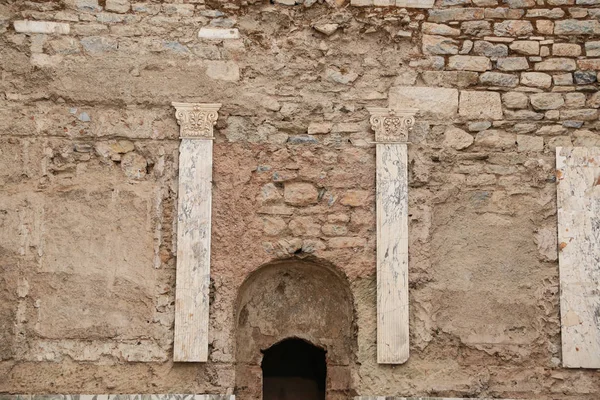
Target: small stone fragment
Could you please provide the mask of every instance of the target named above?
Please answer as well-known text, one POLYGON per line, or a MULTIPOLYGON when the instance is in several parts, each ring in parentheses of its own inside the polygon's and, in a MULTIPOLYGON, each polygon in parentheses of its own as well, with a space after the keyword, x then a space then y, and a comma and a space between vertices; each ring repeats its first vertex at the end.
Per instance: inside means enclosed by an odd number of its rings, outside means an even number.
POLYGON ((296 206, 305 206, 318 203, 318 192, 314 185, 310 183, 302 182, 291 182, 285 184, 284 189, 284 199, 286 203, 296 206))
POLYGON ((314 29, 319 32, 326 35, 327 36, 331 36, 339 27, 339 25, 334 23, 325 23, 323 24, 317 24, 313 26, 314 29))
POLYGON ((146 176, 147 170, 147 163, 146 159, 142 156, 134 152, 126 153, 122 158, 121 163, 121 167, 127 177, 138 180, 142 179, 146 176))
POLYGON ((517 135, 517 143, 519 152, 539 152, 543 151, 544 147, 544 141, 542 137, 533 136, 525 135, 517 135))
POLYGON ((357 207, 366 205, 366 202, 369 196, 369 192, 362 190, 350 190, 344 194, 340 200, 340 204, 353 207, 357 207))
POLYGON ((469 134, 463 130, 455 127, 449 127, 444 134, 444 138, 443 145, 457 150, 462 150, 468 148, 472 144, 474 140, 473 136, 469 134))
POLYGON ((500 94, 495 92, 481 91, 466 91, 464 90, 460 92, 459 115, 463 116, 469 119, 494 119, 492 120, 502 119, 502 108, 500 94))

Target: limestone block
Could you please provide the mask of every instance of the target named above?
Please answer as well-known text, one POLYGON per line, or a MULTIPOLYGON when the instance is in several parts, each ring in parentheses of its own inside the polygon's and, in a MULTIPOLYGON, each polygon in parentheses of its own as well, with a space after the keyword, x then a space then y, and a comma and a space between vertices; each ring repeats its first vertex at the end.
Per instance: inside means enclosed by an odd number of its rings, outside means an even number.
POLYGON ((202 27, 198 33, 198 37, 201 39, 217 40, 236 39, 240 38, 239 30, 236 28, 220 28, 206 27, 202 27))
POLYGON ((516 71, 525 70, 529 69, 529 63, 525 57, 506 57, 497 59, 497 68, 503 71, 516 71))
POLYGON ((477 56, 454 55, 449 58, 448 64, 448 68, 454 70, 472 71, 479 72, 483 72, 488 70, 492 68, 490 59, 486 57, 477 56))
POLYGON ((540 50, 539 41, 525 40, 516 40, 509 45, 510 49, 520 54, 529 55, 540 55, 540 50))
POLYGON ((521 75, 521 84, 528 86, 543 88, 550 88, 552 81, 552 76, 548 74, 539 72, 523 72, 521 75))
POLYGON ((526 18, 541 18, 556 19, 564 17, 565 13, 562 9, 558 8, 551 9, 537 9, 527 10, 526 18))
POLYGON ((473 136, 461 129, 453 127, 449 127, 444 134, 443 146, 452 148, 456 150, 462 150, 469 147, 473 143, 474 139, 473 136))
POLYGON ((424 71, 421 76, 425 84, 430 86, 445 87, 458 87, 462 88, 474 85, 478 83, 478 73, 470 71, 424 71))
POLYGON ((412 8, 432 8, 434 4, 435 0, 395 0, 395 4, 394 0, 390 0, 395 7, 412 8))
POLYGON ((573 75, 570 73, 565 73, 567 74, 563 74, 553 75, 552 77, 554 84, 560 86, 565 86, 572 85, 573 83, 573 75))
POLYGON ((568 58, 550 58, 540 62, 536 63, 534 67, 535 71, 573 71, 577 69, 575 60, 568 58))
POLYGON ((519 152, 539 152, 543 151, 544 147, 544 141, 542 137, 533 136, 525 135, 517 135, 517 144, 519 152))
POLYGON ((498 130, 486 130, 480 132, 476 135, 475 144, 482 147, 501 149, 505 149, 514 148, 516 143, 516 135, 512 133, 507 132, 498 130))
POLYGON ((596 58, 598 59, 582 59, 577 61, 577 63, 578 67, 582 70, 600 70, 600 58, 596 58))
POLYGON ((486 21, 466 21, 461 24, 461 28, 464 35, 475 36, 482 37, 487 36, 492 34, 491 26, 490 22, 486 21))
POLYGON ((479 78, 480 82, 485 85, 491 86, 514 87, 518 85, 519 81, 518 76, 510 74, 494 72, 486 72, 481 74, 479 78))
POLYGON ((237 81, 240 79, 240 75, 239 66, 235 62, 231 61, 212 60, 208 60, 206 63, 206 73, 210 78, 218 80, 229 81, 237 81))
POLYGON ((427 22, 424 22, 421 28, 423 33, 429 35, 457 36, 460 35, 460 30, 449 26, 444 24, 440 24, 427 22))
POLYGON ((390 88, 389 97, 389 106, 393 109, 400 109, 413 108, 418 109, 420 114, 435 118, 441 119, 455 116, 458 108, 458 90, 454 89, 426 87, 398 86, 390 88))
POLYGON ((305 182, 291 182, 285 184, 284 191, 284 198, 286 203, 297 206, 305 206, 317 203, 319 194, 317 190, 313 184, 305 182))
POLYGON ((367 243, 367 239, 360 237, 336 237, 328 240, 328 246, 335 249, 344 248, 350 248, 365 247, 367 243))
POLYGON ((130 1, 128 0, 106 0, 105 8, 108 12, 109 11, 120 13, 125 13, 129 11, 130 7, 130 1))
POLYGON ((596 57, 600 56, 600 41, 590 41, 585 43, 586 56, 590 57, 596 57))
POLYGON ((474 43, 473 51, 475 54, 495 58, 508 56, 508 47, 504 44, 498 43, 500 44, 495 44, 487 41, 483 41, 479 40, 474 43))
POLYGON ((565 103, 566 107, 571 108, 584 108, 586 103, 586 95, 583 93, 566 93, 565 96, 565 103))
POLYGON ((596 20, 581 20, 571 19, 569 20, 561 20, 555 22, 554 30, 554 34, 559 35, 589 35, 600 34, 600 21, 596 20))
POLYGON ((533 34, 533 27, 531 22, 523 20, 508 20, 499 23, 495 23, 494 28, 494 34, 498 36, 525 36, 533 34))
POLYGON ((428 35, 424 34, 422 38, 422 49, 424 54, 435 54, 439 55, 454 54, 458 53, 458 41, 443 36, 433 35, 428 35))
POLYGON ((537 20, 536 23, 536 27, 537 31, 539 34, 548 35, 552 35, 554 31, 554 22, 547 20, 537 20))
POLYGON ((20 21, 15 21, 13 25, 16 32, 23 33, 30 33, 53 34, 70 34, 70 25, 66 23, 61 23, 42 21, 38 21, 18 20, 20 21))
POLYGON ((556 43, 552 45, 552 55, 555 56, 576 57, 581 55, 581 46, 577 44, 565 43, 556 43))
POLYGON ((367 200, 369 196, 369 192, 362 190, 350 190, 343 195, 340 200, 340 204, 354 207, 358 207, 368 205, 367 200))
POLYGON ((538 93, 536 94, 532 94, 530 98, 533 108, 537 110, 551 110, 561 108, 564 104, 564 99, 561 93, 538 93))
POLYGON ((500 94, 495 92, 481 91, 468 91, 464 90, 460 92, 460 98, 459 115, 467 118, 468 119, 491 119, 495 120, 502 119, 502 110, 500 94))
POLYGON ((484 18, 484 10, 481 8, 450 8, 448 9, 440 9, 430 10, 429 13, 428 21, 433 22, 463 21, 480 20, 484 18))

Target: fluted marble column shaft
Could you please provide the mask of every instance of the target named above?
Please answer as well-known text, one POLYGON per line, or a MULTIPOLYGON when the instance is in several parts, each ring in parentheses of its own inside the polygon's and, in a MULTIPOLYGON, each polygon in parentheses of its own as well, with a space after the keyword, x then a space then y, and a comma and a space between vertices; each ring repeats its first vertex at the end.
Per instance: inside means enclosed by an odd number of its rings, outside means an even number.
POLYGON ((175 315, 174 361, 187 362, 206 362, 208 358, 209 299, 210 271, 212 187, 212 169, 213 127, 217 120, 220 104, 186 103, 173 103, 180 128, 179 183, 177 227, 177 257, 175 315))
POLYGON ((408 179, 407 146, 408 132, 413 125, 415 110, 390 110, 383 108, 370 108, 371 116, 370 122, 375 133, 376 143, 376 198, 377 220, 377 355, 378 363, 389 364, 401 364, 407 361, 409 354, 409 312, 408 281, 408 179))

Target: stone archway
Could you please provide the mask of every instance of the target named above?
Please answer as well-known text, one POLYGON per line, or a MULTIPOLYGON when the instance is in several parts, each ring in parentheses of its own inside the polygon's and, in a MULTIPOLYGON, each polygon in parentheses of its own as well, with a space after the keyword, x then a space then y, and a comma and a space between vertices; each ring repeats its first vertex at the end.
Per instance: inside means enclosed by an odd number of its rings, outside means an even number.
POLYGON ((263 372, 262 368, 263 354, 274 345, 291 338, 300 339, 324 351, 327 374, 325 385, 326 399, 345 398, 354 394, 351 385, 351 366, 355 360, 356 337, 352 294, 346 278, 331 265, 317 261, 292 259, 263 266, 251 274, 242 285, 238 294, 236 310, 236 394, 240 400, 263 399, 263 372))

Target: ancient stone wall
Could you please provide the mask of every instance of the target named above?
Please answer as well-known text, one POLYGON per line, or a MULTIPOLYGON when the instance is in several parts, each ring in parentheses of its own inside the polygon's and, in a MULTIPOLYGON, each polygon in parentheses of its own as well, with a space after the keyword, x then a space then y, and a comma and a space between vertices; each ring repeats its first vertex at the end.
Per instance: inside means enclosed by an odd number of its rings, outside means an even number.
POLYGON ((307 262, 333 269, 352 292, 352 372, 327 377, 331 385, 365 395, 525 398, 534 399, 597 399, 600 394, 600 375, 596 371, 561 368, 556 229, 555 147, 599 145, 600 0, 437 0, 432 9, 395 7, 379 0, 328 1, 295 0, 225 2, 197 0, 131 2, 127 0, 3 0, 0 11, 0 393, 194 393, 231 394, 236 390, 236 305, 239 289, 251 273, 280 259, 307 262), (221 103, 214 141, 211 290, 208 363, 172 363, 179 133, 172 101, 221 103), (419 108, 409 140, 409 253, 411 356, 405 365, 378 365, 376 359, 375 151, 367 106, 419 108))

